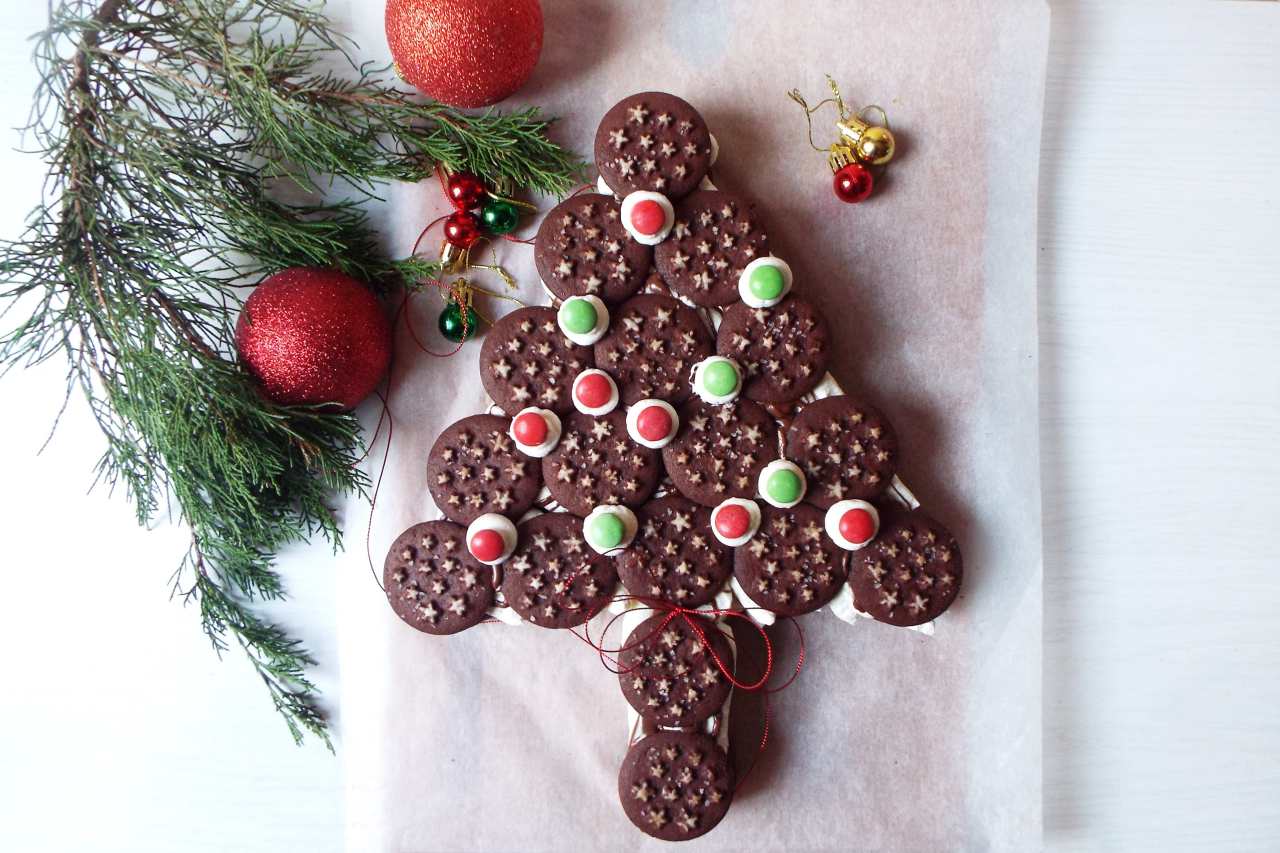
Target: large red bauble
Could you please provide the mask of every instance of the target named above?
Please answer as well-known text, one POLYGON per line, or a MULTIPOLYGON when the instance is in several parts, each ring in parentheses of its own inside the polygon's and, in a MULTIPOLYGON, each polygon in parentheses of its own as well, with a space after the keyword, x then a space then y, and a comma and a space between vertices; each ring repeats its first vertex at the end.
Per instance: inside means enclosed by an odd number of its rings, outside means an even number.
POLYGON ((388 0, 385 12, 385 29, 390 50, 400 76, 432 99, 457 107, 473 108, 491 105, 509 96, 527 80, 538 60, 543 40, 543 21, 539 0, 388 0))
POLYGON ((388 369, 392 348, 391 327, 381 304, 368 287, 338 270, 313 268, 289 268, 266 278, 247 299, 236 326, 235 343, 241 361, 257 381, 264 396, 280 405, 315 405, 335 403, 346 409, 353 408, 374 390, 388 369))

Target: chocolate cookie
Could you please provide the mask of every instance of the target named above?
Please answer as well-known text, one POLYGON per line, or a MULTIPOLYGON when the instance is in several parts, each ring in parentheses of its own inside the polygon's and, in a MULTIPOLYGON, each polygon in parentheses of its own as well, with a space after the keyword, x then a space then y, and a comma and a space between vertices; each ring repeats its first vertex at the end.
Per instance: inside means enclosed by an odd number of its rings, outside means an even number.
POLYGON ((606 113, 597 129, 594 148, 596 165, 607 186, 620 196, 639 190, 659 192, 674 200, 686 195, 696 188, 706 173, 711 161, 710 134, 702 117, 690 104, 673 95, 657 92, 644 92, 624 98, 606 113))
POLYGON ((623 583, 631 594, 661 599, 688 608, 694 608, 712 601, 732 572, 732 550, 722 544, 710 533, 710 510, 677 494, 645 503, 636 510, 639 532, 632 544, 618 559, 618 572, 623 583))
POLYGON ((573 410, 570 393, 572 381, 580 371, 594 366, 591 348, 570 343, 559 330, 554 309, 546 307, 525 307, 506 315, 497 321, 485 337, 480 353, 481 379, 486 392, 510 416, 529 406, 538 406, 562 413, 573 410))
POLYGON ((599 555, 588 547, 583 536, 581 519, 566 513, 552 512, 537 516, 519 524, 519 542, 511 557, 504 565, 503 595, 508 605, 527 621, 546 628, 565 628, 582 624, 606 606, 612 598, 617 586, 617 575, 611 558, 599 555))
POLYGON ((743 394, 750 399, 765 403, 781 403, 795 400, 815 387, 825 374, 828 358, 828 330, 826 322, 811 302, 793 296, 770 308, 752 308, 740 302, 725 310, 717 338, 717 353, 737 360, 745 372, 743 394))
POLYGON ((404 531, 391 546, 384 563, 384 585, 391 607, 400 618, 415 629, 431 634, 443 635, 456 633, 482 621, 493 602, 496 568, 481 565, 469 555, 465 546, 465 528, 445 520, 416 524, 404 531))
POLYGON ((543 475, 553 498, 570 512, 585 517, 596 505, 616 503, 636 508, 652 494, 661 476, 658 452, 637 444, 629 436, 624 412, 619 408, 605 415, 592 416, 576 412, 564 419, 562 436, 557 446, 542 460, 543 475))
POLYGON ((892 427, 879 410, 849 396, 839 395, 812 402, 803 407, 786 433, 786 456, 805 470, 808 483, 805 501, 825 509, 844 499, 870 499, 883 492, 892 481, 896 470, 898 451, 896 435, 892 427))
POLYGON ((757 482, 761 469, 779 456, 779 432, 775 420, 757 403, 741 399, 722 405, 713 405, 691 398, 680 410, 680 431, 675 440, 662 451, 666 469, 675 487, 688 499, 712 508, 728 497, 752 498, 756 495, 757 482))
POLYGON ((610 197, 593 192, 566 199, 550 211, 543 220, 534 242, 536 265, 542 280, 557 298, 594 295, 607 302, 619 302, 634 294, 644 283, 651 268, 652 250, 631 238, 620 221, 620 204, 610 197))
POLYGON ((731 684, 721 667, 733 673, 733 652, 724 634, 709 619, 658 612, 640 624, 630 633, 619 656, 619 678, 623 694, 637 713, 659 726, 671 728, 689 728, 719 712, 730 692, 731 684))
POLYGON ((739 300, 739 277, 748 263, 769 254, 768 237, 752 206, 734 195, 722 191, 699 190, 676 205, 674 226, 667 239, 655 247, 655 266, 674 293, 697 305, 707 307, 727 306, 739 300))
POLYGON ((464 418, 447 427, 436 440, 428 456, 427 473, 429 490, 440 511, 452 521, 467 524, 486 513, 493 512, 517 519, 531 507, 541 488, 541 468, 536 460, 521 454, 508 434, 510 419, 492 415, 472 415, 464 418))
POLYGON ((835 596, 846 577, 846 552, 837 547, 824 533, 825 517, 823 512, 807 504, 801 504, 786 510, 766 505, 761 506, 762 516, 760 528, 747 544, 735 551, 735 577, 750 598, 758 605, 779 614, 794 616, 817 610, 835 596))
POLYGON ((629 299, 615 310, 609 333, 594 345, 596 366, 611 373, 619 387, 624 401, 628 406, 646 398, 659 398, 678 405, 690 395, 689 374, 692 365, 710 355, 713 350, 711 333, 696 312, 665 295, 644 294, 629 299))
POLYGON ((727 813, 734 791, 734 778, 727 756, 708 735, 674 731, 660 731, 645 737, 630 747, 620 769, 618 785, 620 801, 625 812, 634 825, 651 836, 666 841, 682 841, 700 836, 714 828, 727 813))
POLYGON ((852 558, 849 582, 853 590, 855 607, 880 621, 897 626, 919 625, 935 619, 951 605, 959 590, 963 574, 961 554, 957 541, 946 528, 922 512, 914 511, 901 514, 882 526, 875 540, 852 558))

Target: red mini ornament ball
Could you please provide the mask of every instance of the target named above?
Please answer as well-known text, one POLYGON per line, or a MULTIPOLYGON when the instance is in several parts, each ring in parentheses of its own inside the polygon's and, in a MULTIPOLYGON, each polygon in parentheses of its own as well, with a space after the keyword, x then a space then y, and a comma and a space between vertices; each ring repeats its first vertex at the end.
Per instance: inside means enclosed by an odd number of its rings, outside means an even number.
POLYGON ((451 245, 459 249, 467 249, 474 245, 481 236, 480 220, 472 213, 463 210, 459 210, 448 216, 443 224, 443 230, 446 241, 451 245))
POLYGON ((874 180, 871 170, 859 163, 853 162, 847 164, 835 172, 833 179, 833 191, 840 200, 847 203, 859 203, 869 197, 872 192, 874 184, 874 180))
POLYGON ((446 192, 453 206, 461 211, 471 210, 480 206, 488 194, 487 189, 482 181, 475 175, 464 172, 456 172, 449 175, 446 181, 446 192))
POLYGON ((269 277, 256 288, 245 303, 235 329, 235 343, 241 361, 256 380, 264 396, 281 405, 318 405, 332 403, 350 410, 371 394, 387 371, 392 351, 391 326, 381 304, 367 285, 337 270, 314 268, 288 268, 269 277))
POLYGON ((388 0, 385 12, 385 27, 389 47, 399 75, 432 99, 456 107, 473 108, 491 105, 512 94, 527 80, 537 62, 543 41, 543 20, 539 0, 388 0))

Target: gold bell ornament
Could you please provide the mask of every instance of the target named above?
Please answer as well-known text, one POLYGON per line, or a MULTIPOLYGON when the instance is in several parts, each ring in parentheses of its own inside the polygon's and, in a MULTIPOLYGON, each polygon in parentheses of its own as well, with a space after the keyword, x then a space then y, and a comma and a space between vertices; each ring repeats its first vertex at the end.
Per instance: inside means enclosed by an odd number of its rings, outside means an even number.
POLYGON ((874 187, 876 172, 887 164, 894 156, 896 143, 884 109, 876 105, 869 105, 851 114, 846 107, 835 81, 828 75, 827 80, 833 95, 810 107, 798 90, 792 89, 787 95, 804 109, 808 126, 808 141, 815 150, 828 153, 828 164, 833 174, 833 190, 838 199, 847 203, 859 203, 870 196, 874 187), (812 114, 829 103, 834 104, 838 113, 838 119, 835 124, 839 134, 838 140, 825 149, 815 145, 812 135, 812 114), (879 123, 868 121, 868 115, 878 113, 879 123))

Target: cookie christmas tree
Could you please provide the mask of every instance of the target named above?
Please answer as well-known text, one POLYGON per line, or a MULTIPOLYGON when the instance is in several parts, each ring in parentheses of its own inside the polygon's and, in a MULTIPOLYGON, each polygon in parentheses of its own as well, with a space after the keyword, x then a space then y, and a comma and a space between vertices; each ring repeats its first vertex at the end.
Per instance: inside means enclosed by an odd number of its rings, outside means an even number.
POLYGON ((770 255, 766 227, 750 202, 716 189, 707 176, 719 149, 698 111, 674 95, 649 92, 630 96, 608 110, 595 136, 600 192, 575 195, 548 212, 535 241, 536 262, 554 307, 525 307, 498 320, 480 351, 481 378, 496 406, 448 427, 429 453, 429 488, 445 520, 415 525, 394 542, 384 566, 387 595, 400 618, 428 633, 455 633, 490 616, 504 622, 572 629, 607 609, 622 619, 625 641, 615 663, 633 722, 617 788, 623 811, 640 830, 663 840, 687 840, 708 832, 727 814, 735 784, 726 746, 731 692, 765 687, 738 681, 729 618, 750 618, 761 626, 827 608, 847 622, 863 618, 927 631, 957 596, 962 576, 960 548, 942 525, 924 515, 896 472, 899 449, 892 426, 876 406, 844 394, 827 369, 829 329, 819 310, 793 291, 793 275, 785 261, 770 255))

